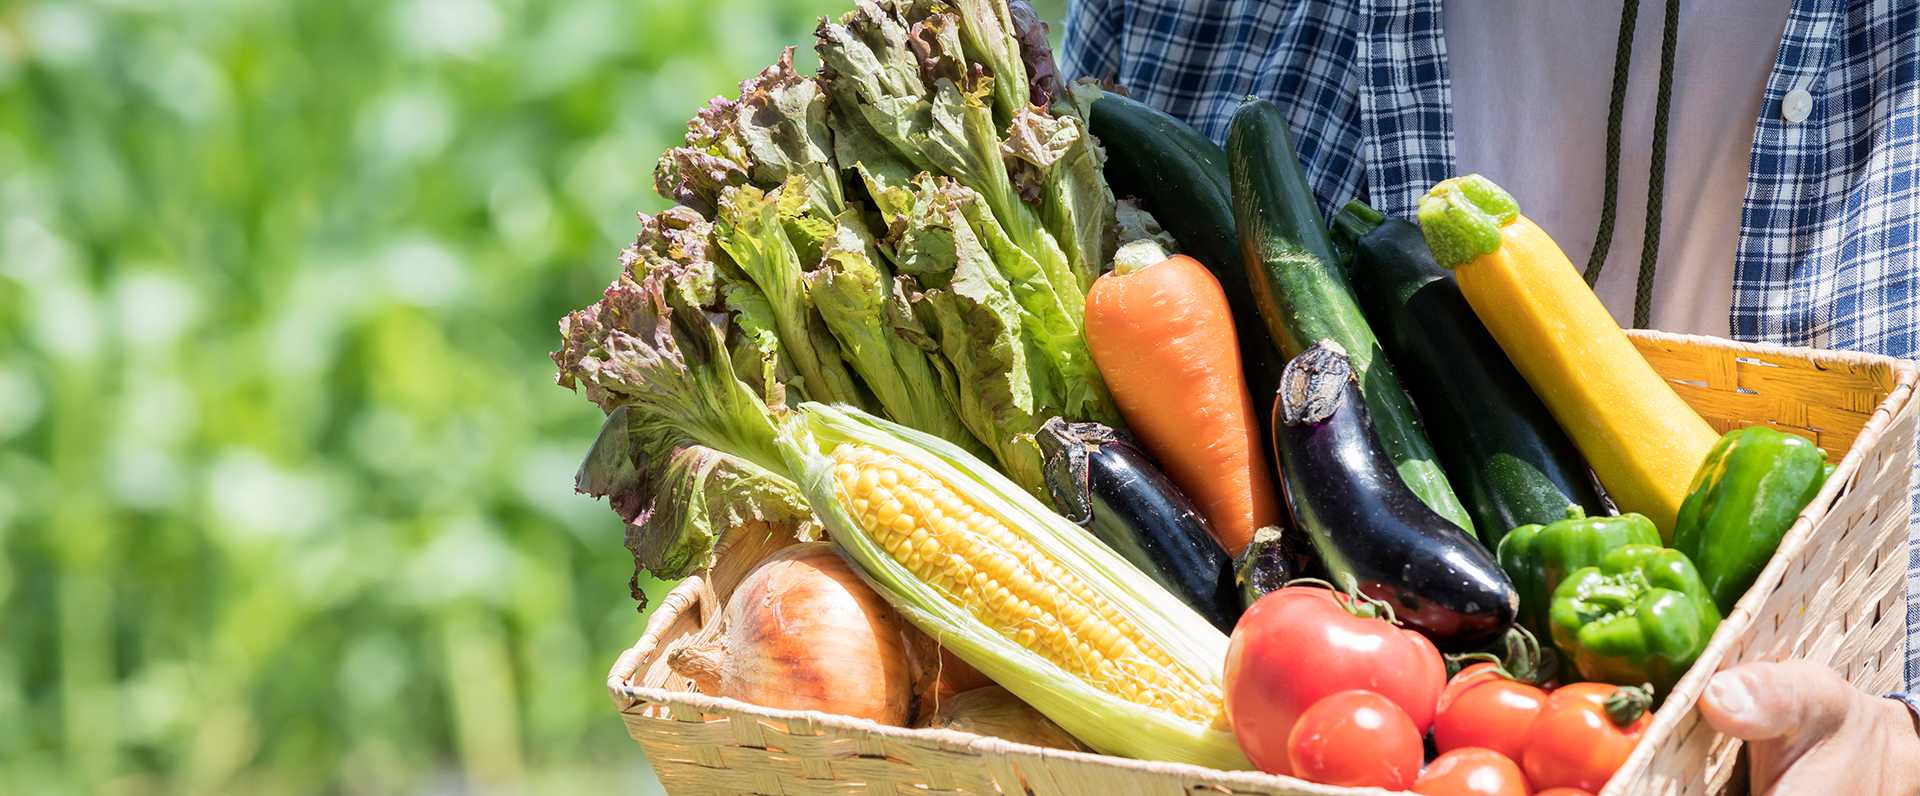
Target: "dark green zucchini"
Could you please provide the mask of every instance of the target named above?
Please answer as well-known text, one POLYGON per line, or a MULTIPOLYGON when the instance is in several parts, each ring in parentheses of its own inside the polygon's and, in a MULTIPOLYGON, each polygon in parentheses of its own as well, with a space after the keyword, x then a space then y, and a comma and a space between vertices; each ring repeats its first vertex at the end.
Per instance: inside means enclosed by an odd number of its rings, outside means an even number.
POLYGON ((1472 533, 1472 520, 1452 492, 1412 407, 1359 308, 1336 257, 1329 234, 1290 141, 1286 120, 1272 102, 1248 97, 1234 113, 1228 138, 1229 174, 1243 266, 1267 330, 1288 359, 1322 340, 1335 340, 1347 353, 1357 375, 1374 425, 1400 476, 1423 502, 1448 520, 1472 533))
POLYGON ((1363 312, 1424 420, 1429 437, 1450 482, 1475 523, 1480 541, 1491 551, 1508 530, 1527 524, 1550 524, 1564 518, 1568 504, 1578 504, 1592 517, 1607 513, 1585 461, 1467 303, 1449 271, 1436 263, 1417 224, 1386 217, 1356 199, 1335 218, 1334 233, 1355 251, 1348 273, 1363 312))
MULTIPOLYGON (((1228 299, 1240 348, 1243 369, 1261 426, 1261 439, 1271 439, 1271 407, 1285 360, 1269 335, 1251 291, 1241 259, 1233 211, 1226 154, 1218 145, 1184 122, 1146 104, 1110 92, 1093 103, 1089 128, 1108 153, 1103 173, 1116 196, 1138 199, 1180 246, 1181 252, 1200 262, 1218 280, 1228 299)), ((1279 472, 1271 450, 1263 447, 1271 472, 1279 472)))

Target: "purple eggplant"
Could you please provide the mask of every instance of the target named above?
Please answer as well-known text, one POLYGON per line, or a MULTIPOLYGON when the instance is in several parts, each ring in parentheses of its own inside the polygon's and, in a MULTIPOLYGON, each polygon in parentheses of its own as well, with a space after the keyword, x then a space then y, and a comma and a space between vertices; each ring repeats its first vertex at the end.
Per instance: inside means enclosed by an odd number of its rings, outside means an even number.
POLYGON ((1036 439, 1046 460, 1045 478, 1059 514, 1074 522, 1169 591, 1221 631, 1230 633, 1241 611, 1232 558, 1213 537, 1197 508, 1129 437, 1098 423, 1071 423, 1056 417, 1045 423, 1036 439))
POLYGON ((1351 586, 1390 605, 1403 625, 1422 633, 1444 653, 1481 647, 1507 631, 1517 614, 1518 593, 1496 561, 1473 537, 1429 508, 1404 482, 1375 433, 1345 350, 1325 339, 1298 355, 1284 368, 1274 419, 1276 448, 1284 475, 1286 499, 1296 523, 1309 537, 1315 557, 1337 586, 1351 586))
POLYGON ((1256 531, 1249 544, 1236 559, 1234 564, 1241 607, 1248 608, 1260 598, 1303 575, 1302 563, 1305 557, 1295 549, 1290 535, 1281 526, 1267 526, 1256 531))

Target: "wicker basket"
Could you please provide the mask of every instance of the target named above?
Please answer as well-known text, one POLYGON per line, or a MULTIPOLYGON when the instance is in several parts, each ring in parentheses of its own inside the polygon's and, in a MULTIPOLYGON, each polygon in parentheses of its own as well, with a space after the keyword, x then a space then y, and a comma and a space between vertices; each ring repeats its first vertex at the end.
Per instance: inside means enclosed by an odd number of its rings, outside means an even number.
MULTIPOLYGON (((1601 794, 1706 795, 1744 790, 1739 744, 1706 728, 1693 706, 1712 672, 1740 662, 1802 658, 1823 661, 1870 693, 1898 690, 1903 682, 1909 483, 1915 459, 1914 363, 1846 352, 1752 346, 1711 338, 1631 332, 1642 354, 1717 431, 1763 423, 1812 438, 1841 463, 1831 480, 1800 517, 1757 582, 1721 625, 1708 649, 1668 698, 1638 749, 1601 794)), ((681 583, 651 618, 640 642, 620 657, 608 678, 609 695, 670 794, 717 794, 1063 794, 1356 794, 1381 792, 1321 786, 1290 778, 1043 749, 955 731, 905 729, 813 712, 781 711, 700 695, 663 665, 666 651, 717 634, 720 606, 751 565, 793 539, 787 530, 772 526, 738 536, 710 573, 681 583)))

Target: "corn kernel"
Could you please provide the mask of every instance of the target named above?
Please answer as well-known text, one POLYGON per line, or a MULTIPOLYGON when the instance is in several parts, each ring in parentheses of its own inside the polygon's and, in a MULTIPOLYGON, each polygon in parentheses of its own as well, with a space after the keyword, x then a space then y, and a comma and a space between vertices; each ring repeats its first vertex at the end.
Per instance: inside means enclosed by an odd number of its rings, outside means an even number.
POLYGON ((1099 689, 1197 721, 1218 725, 1224 720, 1218 695, 1128 623, 1114 604, 958 490, 903 459, 858 445, 845 443, 835 451, 834 484, 844 504, 852 508, 862 530, 918 578, 1015 643, 1042 656, 1099 689))

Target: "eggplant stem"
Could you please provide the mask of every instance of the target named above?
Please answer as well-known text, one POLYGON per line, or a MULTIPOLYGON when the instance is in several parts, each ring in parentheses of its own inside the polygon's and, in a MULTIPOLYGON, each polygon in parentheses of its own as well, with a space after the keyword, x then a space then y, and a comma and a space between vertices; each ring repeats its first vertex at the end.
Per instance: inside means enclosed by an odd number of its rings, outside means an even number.
POLYGON ((1329 339, 1319 341, 1288 363, 1282 374, 1278 400, 1280 421, 1289 426, 1305 423, 1323 423, 1341 407, 1345 399, 1344 386, 1357 378, 1346 352, 1337 342, 1329 339))

